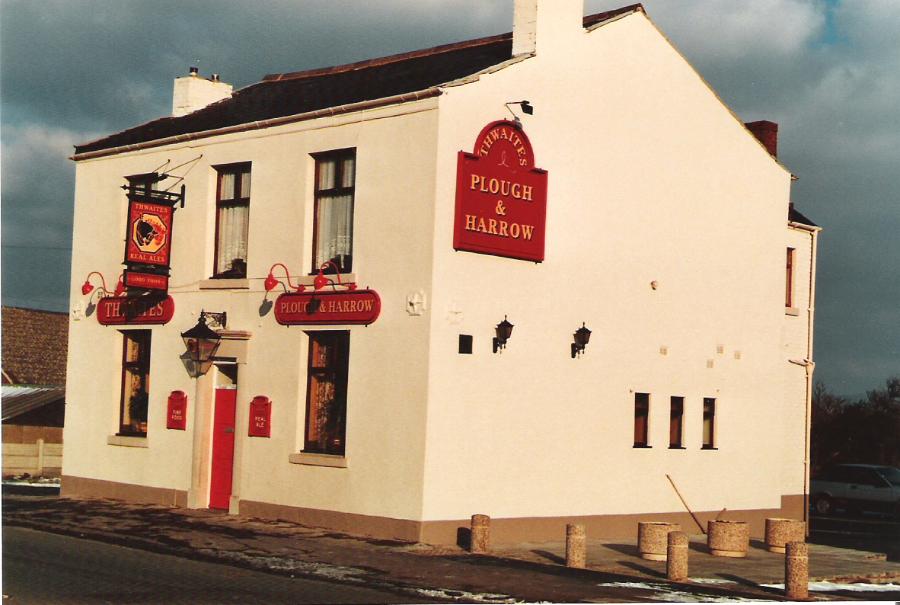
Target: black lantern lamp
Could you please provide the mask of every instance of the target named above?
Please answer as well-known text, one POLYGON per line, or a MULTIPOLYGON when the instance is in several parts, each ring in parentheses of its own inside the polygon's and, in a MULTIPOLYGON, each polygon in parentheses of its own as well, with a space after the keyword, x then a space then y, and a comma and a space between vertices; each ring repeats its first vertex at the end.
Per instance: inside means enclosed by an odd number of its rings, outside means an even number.
POLYGON ((584 321, 583 326, 573 333, 574 341, 571 345, 571 355, 573 359, 581 355, 584 351, 586 346, 589 342, 591 334, 591 330, 586 328, 584 321))
POLYGON ((514 325, 510 323, 505 315, 503 321, 496 326, 496 337, 493 338, 493 352, 496 353, 505 348, 507 342, 511 335, 514 325))
POLYGON ((221 336, 209 327, 207 322, 211 320, 224 327, 226 319, 226 313, 214 313, 201 311, 197 324, 187 331, 181 334, 185 344, 186 352, 182 357, 192 366, 189 370, 193 377, 198 377, 206 373, 211 366, 221 341, 221 336))

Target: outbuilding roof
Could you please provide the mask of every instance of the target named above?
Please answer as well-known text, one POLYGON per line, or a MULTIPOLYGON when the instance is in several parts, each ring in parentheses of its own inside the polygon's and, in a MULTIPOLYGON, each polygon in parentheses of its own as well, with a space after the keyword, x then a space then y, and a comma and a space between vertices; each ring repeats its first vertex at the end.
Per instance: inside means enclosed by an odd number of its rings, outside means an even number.
MULTIPOLYGON (((475 74, 511 59, 512 32, 499 35, 482 38, 334 67, 307 71, 268 75, 260 82, 238 90, 229 98, 181 117, 164 117, 76 147, 76 155, 155 141, 296 115, 423 91, 475 74)), ((639 3, 618 9, 584 17, 583 27, 590 27, 622 15, 644 10, 639 3)), ((436 89, 430 94, 440 94, 436 89)))
POLYGON ((64 404, 65 394, 65 389, 61 387, 24 387, 3 385, 0 393, 2 414, 2 422, 10 420, 32 411, 54 403, 64 404))

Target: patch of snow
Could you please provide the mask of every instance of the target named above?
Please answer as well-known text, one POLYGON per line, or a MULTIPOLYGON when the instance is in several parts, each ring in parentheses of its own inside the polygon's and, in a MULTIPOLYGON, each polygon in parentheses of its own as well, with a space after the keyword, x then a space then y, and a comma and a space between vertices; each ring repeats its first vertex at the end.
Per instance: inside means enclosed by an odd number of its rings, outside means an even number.
POLYGON ((2 481, 2 485, 8 485, 25 486, 43 488, 60 488, 60 479, 40 478, 35 480, 21 479, 6 479, 2 481))
POLYGON ((448 589, 414 589, 410 591, 420 595, 435 598, 461 600, 466 602, 493 603, 503 604, 508 603, 522 603, 506 595, 486 593, 473 593, 465 591, 448 589))
MULTIPOLYGON (((859 583, 836 583, 824 581, 808 583, 809 591, 824 592, 846 591, 857 592, 900 592, 900 584, 895 584, 891 583, 885 584, 859 583)), ((785 586, 782 582, 782 584, 761 584, 760 586, 782 590, 784 590, 785 586)))
POLYGON ((699 584, 734 584, 735 582, 731 580, 722 579, 718 578, 688 578, 691 582, 699 584))
POLYGON ((249 555, 242 552, 226 551, 218 553, 218 557, 248 564, 253 567, 288 572, 301 572, 312 575, 345 582, 354 582, 361 583, 366 572, 355 568, 294 560, 289 558, 268 556, 249 555))
POLYGON ((716 603, 757 602, 762 599, 750 599, 732 596, 722 596, 697 594, 675 589, 667 585, 638 582, 611 582, 596 584, 601 587, 630 588, 648 590, 654 594, 641 597, 668 602, 716 603))

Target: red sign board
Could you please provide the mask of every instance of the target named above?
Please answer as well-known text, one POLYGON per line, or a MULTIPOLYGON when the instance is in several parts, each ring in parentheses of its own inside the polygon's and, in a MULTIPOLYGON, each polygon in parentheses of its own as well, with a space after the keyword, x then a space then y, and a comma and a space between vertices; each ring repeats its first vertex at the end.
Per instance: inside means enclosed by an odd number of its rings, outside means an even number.
POLYGON ((252 437, 270 437, 271 425, 271 402, 266 396, 255 396, 251 402, 249 408, 249 422, 248 435, 252 437))
POLYGON ((168 285, 168 277, 164 275, 134 271, 127 269, 123 272, 123 282, 125 286, 150 290, 156 290, 167 291, 168 285))
POLYGON ((186 430, 187 405, 187 395, 182 391, 178 390, 171 392, 168 398, 167 409, 167 429, 186 430))
POLYGON ((99 299, 96 310, 98 322, 103 325, 131 325, 164 324, 172 319, 174 312, 174 300, 169 296, 162 298, 158 296, 135 297, 123 296, 121 297, 104 297, 99 299))
POLYGON ((275 301, 274 312, 276 320, 280 325, 367 325, 375 321, 380 313, 381 301, 375 290, 365 289, 366 290, 286 293, 279 296, 275 301))
POLYGON ((151 265, 168 268, 170 259, 172 222, 174 209, 171 205, 145 201, 138 199, 129 199, 128 224, 126 235, 126 244, 125 263, 151 265))
POLYGON ((454 242, 454 249, 540 262, 544 259, 547 183, 547 172, 534 167, 534 154, 529 139, 520 126, 513 122, 502 120, 487 125, 477 137, 473 153, 459 151, 458 158, 454 242))

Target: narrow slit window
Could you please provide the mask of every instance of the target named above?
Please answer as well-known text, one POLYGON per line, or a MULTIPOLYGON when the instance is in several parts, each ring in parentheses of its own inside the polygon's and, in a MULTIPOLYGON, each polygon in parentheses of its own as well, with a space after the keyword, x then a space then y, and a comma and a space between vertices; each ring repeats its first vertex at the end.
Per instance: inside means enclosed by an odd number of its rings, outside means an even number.
POLYGON ((683 427, 684 405, 684 397, 676 396, 670 397, 670 424, 669 447, 677 449, 683 447, 683 427))
POLYGON ((648 393, 635 393, 634 408, 634 447, 648 447, 649 423, 649 413, 650 397, 648 393))
POLYGON ((703 403, 703 438, 702 449, 715 449, 716 411, 716 400, 713 398, 704 398, 703 403))
POLYGON ((794 269, 795 255, 795 249, 788 247, 786 253, 786 278, 785 301, 785 307, 790 308, 794 307, 793 292, 794 269))

